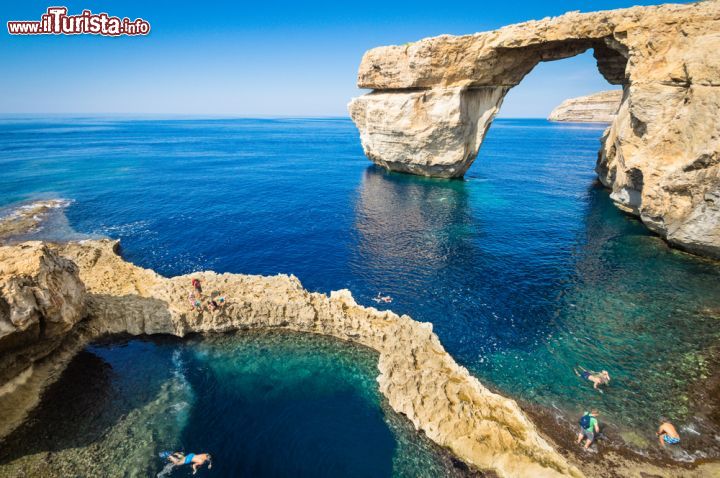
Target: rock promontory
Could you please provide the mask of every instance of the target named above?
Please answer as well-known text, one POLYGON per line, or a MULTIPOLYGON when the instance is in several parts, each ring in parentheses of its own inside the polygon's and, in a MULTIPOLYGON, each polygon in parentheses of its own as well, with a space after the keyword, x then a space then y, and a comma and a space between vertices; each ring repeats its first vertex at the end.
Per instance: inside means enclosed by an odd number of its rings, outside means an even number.
POLYGON ((580 122, 603 123, 611 123, 615 117, 622 98, 622 90, 608 90, 584 96, 568 99, 564 101, 553 110, 548 117, 548 120, 558 122, 580 122))
POLYGON ((592 48, 599 72, 609 83, 622 86, 623 94, 618 112, 602 141, 596 168, 600 181, 613 192, 611 197, 620 208, 639 217, 643 223, 670 243, 697 254, 720 258, 720 121, 720 35, 720 1, 707 1, 688 4, 671 4, 586 13, 571 12, 558 17, 522 23, 487 32, 460 36, 442 35, 399 46, 379 47, 366 52, 359 67, 358 86, 373 91, 350 101, 349 112, 360 133, 363 148, 370 160, 389 170, 445 178, 462 177, 476 157, 484 137, 507 92, 524 78, 539 62, 573 57, 592 48))
POLYGON ((515 401, 491 392, 446 352, 429 323, 420 323, 406 316, 358 305, 346 289, 327 295, 306 291, 295 276, 281 275, 269 277, 207 272, 168 278, 126 262, 116 252, 118 242, 104 240, 52 245, 36 242, 0 247, 0 313, 3 335, 13 345, 1 351, 3 359, 18 364, 0 377, 0 409, 14 411, 0 422, 0 437, 22 421, 21 405, 34 406, 43 387, 58 374, 71 357, 90 341, 109 334, 170 334, 182 337, 188 334, 237 331, 253 329, 279 329, 327 335, 368 346, 378 352, 379 388, 394 410, 406 416, 418 429, 471 465, 504 477, 535 476, 539 477, 582 476, 581 472, 571 464, 543 438, 515 401), (205 291, 222 291, 227 305, 219 311, 193 310, 188 300, 192 279, 199 279, 205 291), (37 356, 33 351, 54 337, 62 338, 57 346, 47 348, 45 355, 37 356))

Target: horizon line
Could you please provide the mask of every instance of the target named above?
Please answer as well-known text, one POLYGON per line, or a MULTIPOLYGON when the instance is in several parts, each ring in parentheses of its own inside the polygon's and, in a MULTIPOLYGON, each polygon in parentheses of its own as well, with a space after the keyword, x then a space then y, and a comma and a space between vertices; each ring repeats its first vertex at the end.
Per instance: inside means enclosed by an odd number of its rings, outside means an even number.
MULTIPOLYGON (((350 115, 339 115, 327 114, 323 115, 311 114, 235 114, 213 113, 136 113, 100 112, 69 112, 47 113, 25 112, 0 112, 0 118, 16 116, 35 117, 98 117, 102 116, 111 117, 165 117, 188 118, 242 119, 299 118, 351 119, 350 115)), ((547 116, 497 116, 493 119, 547 119, 547 116)))

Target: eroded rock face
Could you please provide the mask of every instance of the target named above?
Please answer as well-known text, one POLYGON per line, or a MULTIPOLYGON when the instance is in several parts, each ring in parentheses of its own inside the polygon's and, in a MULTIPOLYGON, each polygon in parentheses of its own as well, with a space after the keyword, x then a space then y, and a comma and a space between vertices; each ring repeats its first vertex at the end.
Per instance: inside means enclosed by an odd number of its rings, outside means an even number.
POLYGON ((720 124, 717 120, 720 105, 720 2, 710 1, 686 5, 665 5, 589 13, 569 13, 558 17, 513 25, 494 31, 462 36, 443 35, 406 45, 375 48, 364 55, 358 74, 358 87, 374 89, 372 93, 351 101, 349 111, 360 131, 363 146, 369 158, 387 169, 429 176, 461 177, 474 159, 489 124, 501 105, 504 94, 540 62, 570 57, 592 48, 601 74, 611 83, 623 85, 622 105, 602 143, 597 169, 601 181, 612 190, 612 197, 621 208, 638 216, 647 226, 673 244, 699 254, 720 258, 720 124), (468 107, 467 92, 477 89, 492 92, 473 108, 468 107), (443 110, 449 113, 444 121, 437 117, 443 110))
POLYGON ((37 361, 51 353, 61 344, 66 333, 85 316, 85 288, 78 274, 78 269, 73 262, 61 257, 40 242, 30 242, 11 247, 0 247, 0 385, 29 369, 37 361))
POLYGON ((611 123, 615 117, 621 101, 623 94, 622 90, 610 90, 596 93, 590 95, 567 99, 555 108, 548 117, 548 120, 559 122, 588 122, 611 123))
MULTIPOLYGON (((55 246, 58 253, 77 264, 79 275, 88 290, 84 295, 89 318, 81 323, 82 334, 75 334, 72 351, 80 350, 79 340, 87 341, 109 333, 151 334, 160 333, 182 336, 194 332, 222 332, 238 330, 275 328, 328 335, 362 344, 379 352, 379 387, 393 409, 404 414, 434 441, 450 449, 463 460, 482 469, 495 471, 501 476, 533 477, 583 476, 546 442, 514 401, 491 392, 451 358, 433 332, 431 323, 418 323, 409 317, 357 305, 348 290, 338 291, 328 295, 307 292, 295 277, 283 275, 270 277, 206 272, 171 278, 167 278, 125 262, 115 252, 116 242, 104 240, 55 246), (192 277, 201 280, 205 299, 217 292, 225 296, 228 303, 223 310, 213 313, 205 306, 201 312, 191 310, 188 299, 192 277)), ((9 271, 14 261, 12 250, 35 246, 21 245, 2 249, 10 252, 3 257, 9 271)), ((53 258, 66 269, 69 262, 43 248, 43 254, 53 258)), ((0 409, 6 406, 8 396, 0 395, 0 409)), ((48 368, 43 373, 57 375, 57 369, 48 368)), ((38 388, 43 381, 36 377, 33 382, 38 388)), ((76 275, 70 281, 77 284, 76 275)))
POLYGON ((503 87, 483 88, 458 88, 423 90, 412 92, 376 92, 353 99, 349 107, 353 120, 361 132, 361 141, 365 152, 375 163, 393 171, 447 178, 462 176, 472 163, 507 90, 503 87))

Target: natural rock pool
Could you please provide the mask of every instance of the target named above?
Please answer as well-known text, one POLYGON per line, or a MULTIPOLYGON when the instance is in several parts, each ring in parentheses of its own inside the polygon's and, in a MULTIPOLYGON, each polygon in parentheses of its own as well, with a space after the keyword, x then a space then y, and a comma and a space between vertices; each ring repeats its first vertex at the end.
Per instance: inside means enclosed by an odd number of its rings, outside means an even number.
MULTIPOLYGON (((121 238, 125 258, 170 276, 202 269, 260 274, 293 273, 311 290, 351 289, 358 302, 405 313, 420 321, 430 321, 447 350, 486 384, 536 409, 563 434, 572 435, 578 413, 593 406, 600 409, 607 434, 599 449, 620 444, 654 459, 688 460, 720 456, 720 426, 716 409, 720 334, 720 265, 669 248, 640 224, 615 208, 593 172, 602 126, 557 125, 537 120, 496 120, 478 158, 464 181, 435 180, 387 173, 368 166, 353 126, 348 119, 214 120, 26 119, 4 120, 0 126, 0 164, 4 169, 0 203, 12 208, 18 201, 42 198, 65 198, 73 203, 37 235, 41 237, 75 237, 77 233, 121 238), (683 437, 682 447, 660 451, 653 433, 662 416, 675 422, 683 437), (610 371, 613 381, 602 395, 572 373, 576 365, 610 371), (392 303, 379 305, 372 300, 380 292, 393 298, 392 303)), ((212 426, 202 431, 199 422, 187 422, 194 436, 213 433, 212 426)), ((199 401, 210 387, 196 389, 199 401)), ((152 365, 153 373, 166 368, 152 365)))
MULTIPOLYGON (((73 360, 61 377, 47 392, 27 422, 7 438, 0 450, 0 476, 155 476, 165 465, 158 455, 159 451, 213 452, 212 476, 408 476, 466 476, 467 469, 422 435, 405 419, 388 408, 377 389, 377 355, 363 347, 320 336, 292 333, 252 333, 198 337, 184 341, 172 338, 115 340, 90 346, 73 360)), ((190 476, 188 466, 163 476, 190 476)))

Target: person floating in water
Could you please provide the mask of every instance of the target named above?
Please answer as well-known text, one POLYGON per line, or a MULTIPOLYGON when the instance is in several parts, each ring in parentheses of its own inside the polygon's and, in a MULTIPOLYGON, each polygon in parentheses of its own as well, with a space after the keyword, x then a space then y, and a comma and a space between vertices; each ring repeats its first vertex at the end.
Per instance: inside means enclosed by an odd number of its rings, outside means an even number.
POLYGON ((383 296, 379 291, 377 295, 373 300, 378 303, 382 302, 387 303, 391 303, 394 299, 390 296, 383 296))
POLYGON ((167 458, 174 466, 180 466, 189 464, 192 465, 193 474, 196 474, 198 469, 208 462, 208 469, 212 469, 212 458, 210 454, 206 453, 199 454, 189 453, 186 455, 181 452, 175 452, 168 455, 167 458))
POLYGON ((593 409, 590 413, 586 412, 581 418, 579 422, 580 428, 581 429, 577 439, 577 444, 580 444, 584 438, 586 442, 583 448, 587 449, 591 446, 595 439, 595 435, 599 433, 599 424, 597 418, 599 414, 598 410, 593 409))
POLYGON ((665 421, 661 423, 661 424, 656 434, 658 437, 660 445, 664 448, 666 444, 672 445, 680 443, 680 437, 676 429, 670 422, 665 421))
POLYGON ((610 375, 605 369, 600 372, 595 372, 587 370, 581 367, 574 368, 575 374, 582 378, 589 381, 593 382, 593 387, 602 393, 599 387, 601 385, 607 385, 610 381, 610 375))

